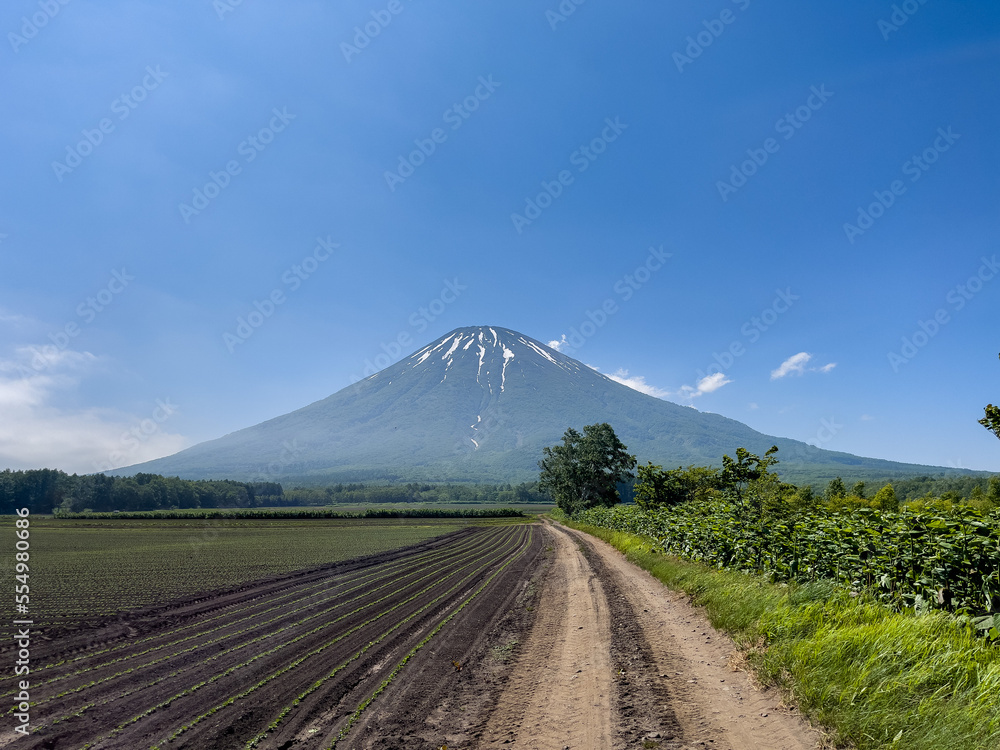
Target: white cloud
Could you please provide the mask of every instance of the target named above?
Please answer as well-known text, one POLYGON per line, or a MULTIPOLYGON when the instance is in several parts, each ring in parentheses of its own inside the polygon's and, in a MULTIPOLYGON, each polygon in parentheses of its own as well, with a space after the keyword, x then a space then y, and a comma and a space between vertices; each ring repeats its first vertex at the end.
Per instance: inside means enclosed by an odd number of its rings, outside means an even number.
POLYGON ((726 378, 724 374, 720 372, 705 377, 697 381, 697 388, 700 393, 710 393, 715 391, 727 384, 733 382, 726 378))
MULTIPOLYGON (((692 399, 707 393, 711 393, 732 382, 721 373, 717 373, 706 376, 697 381, 695 386, 683 386, 676 392, 660 388, 647 382, 644 376, 630 376, 628 370, 619 368, 614 374, 604 374, 608 378, 635 390, 660 399, 673 398, 692 399)), ((587 365, 596 371, 601 372, 597 366, 587 365)))
POLYGON ((86 473, 137 463, 177 452, 187 446, 188 441, 183 436, 166 432, 162 425, 176 408, 167 399, 151 403, 147 414, 139 416, 106 409, 95 408, 71 410, 55 407, 52 403, 60 393, 73 389, 86 377, 96 357, 89 353, 66 350, 56 351, 52 348, 41 361, 34 358, 37 352, 21 348, 14 359, 0 359, 0 468, 58 468, 69 472, 86 473))
POLYGON ((553 340, 548 342, 548 346, 553 349, 557 351, 562 351, 562 347, 566 346, 568 342, 565 334, 563 334, 560 340, 553 340))
POLYGON ((863 414, 860 418, 861 421, 871 421, 875 419, 873 416, 867 414, 863 414))
POLYGON ((771 372, 771 380, 784 377, 794 372, 799 375, 803 374, 805 366, 813 356, 805 352, 800 352, 787 359, 776 369, 771 372))
POLYGON ((635 376, 629 377, 627 369, 619 369, 615 373, 607 375, 610 379, 627 386, 635 390, 657 398, 664 398, 671 395, 669 391, 664 390, 646 382, 644 376, 635 376))
POLYGON ((686 398, 695 398, 705 394, 713 392, 734 381, 726 378, 724 374, 719 372, 704 377, 697 381, 695 387, 684 385, 680 390, 679 395, 686 398))
POLYGON ((806 372, 816 372, 827 373, 836 367, 836 363, 831 363, 818 367, 814 367, 806 368, 807 364, 812 360, 812 355, 806 352, 800 352, 788 358, 776 369, 772 371, 770 376, 772 380, 783 378, 791 374, 802 375, 806 372))
POLYGON ((0 307, 0 323, 6 324, 19 325, 25 323, 28 319, 24 316, 20 314, 16 314, 8 313, 0 307))
POLYGON ((757 410, 759 409, 759 405, 755 402, 750 402, 747 407, 751 410, 757 410))

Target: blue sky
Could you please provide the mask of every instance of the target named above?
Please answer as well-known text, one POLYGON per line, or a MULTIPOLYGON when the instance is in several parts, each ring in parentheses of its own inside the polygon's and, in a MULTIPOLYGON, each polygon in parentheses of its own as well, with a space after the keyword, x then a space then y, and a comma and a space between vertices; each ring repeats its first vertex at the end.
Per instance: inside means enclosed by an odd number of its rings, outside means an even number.
POLYGON ((943 0, 825 4, 739 0, 693 3, 534 2, 496 5, 395 0, 278 3, 190 0, 168 3, 15 0, 0 10, 3 117, 0 196, 0 466, 91 471, 153 458, 292 410, 348 386, 371 363, 388 364, 457 326, 492 324, 519 330, 655 395, 743 421, 759 430, 857 454, 914 462, 1000 471, 1000 443, 976 423, 986 403, 1000 400, 999 100, 1000 7, 943 0))

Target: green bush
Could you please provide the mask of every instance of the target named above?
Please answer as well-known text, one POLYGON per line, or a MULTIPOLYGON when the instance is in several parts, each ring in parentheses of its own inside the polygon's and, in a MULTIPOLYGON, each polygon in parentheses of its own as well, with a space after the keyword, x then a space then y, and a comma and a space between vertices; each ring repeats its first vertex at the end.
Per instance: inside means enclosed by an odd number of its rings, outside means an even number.
POLYGON ((684 503, 675 507, 645 510, 633 505, 593 509, 577 515, 575 519, 594 526, 650 537, 660 550, 711 566, 767 575, 773 581, 809 582, 831 580, 857 592, 865 591, 894 608, 948 608, 981 616, 996 608, 995 597, 1000 596, 1000 512, 958 507, 949 512, 903 510, 897 512, 864 507, 840 512, 818 507, 786 513, 750 513, 744 505, 724 500, 684 503))

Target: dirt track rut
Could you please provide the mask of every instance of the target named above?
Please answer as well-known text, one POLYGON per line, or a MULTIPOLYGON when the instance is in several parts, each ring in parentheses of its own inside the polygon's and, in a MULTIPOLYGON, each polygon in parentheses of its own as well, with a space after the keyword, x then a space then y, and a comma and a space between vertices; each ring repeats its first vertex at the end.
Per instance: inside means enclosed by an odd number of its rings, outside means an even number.
POLYGON ((483 747, 502 747, 510 744, 531 749, 555 747, 612 748, 613 692, 610 654, 606 646, 611 639, 610 614, 602 584, 576 543, 566 533, 555 533, 552 539, 555 555, 541 597, 542 608, 517 669, 511 677, 500 704, 488 724, 483 741, 483 747))
POLYGON ((599 539, 549 524, 555 556, 540 597, 542 609, 482 736, 479 747, 592 750, 644 747, 668 750, 810 750, 820 747, 820 737, 796 712, 783 706, 777 691, 756 691, 746 674, 730 667, 735 648, 731 640, 711 627, 704 614, 599 539))

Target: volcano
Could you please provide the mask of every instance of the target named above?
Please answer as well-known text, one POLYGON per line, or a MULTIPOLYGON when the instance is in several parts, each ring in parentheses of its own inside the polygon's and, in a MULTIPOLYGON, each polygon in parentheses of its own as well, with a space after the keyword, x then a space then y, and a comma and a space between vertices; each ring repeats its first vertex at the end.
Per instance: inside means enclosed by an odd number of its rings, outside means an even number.
POLYGON ((779 472, 788 482, 808 477, 812 482, 839 476, 852 480, 938 474, 950 469, 894 462, 820 449, 799 441, 761 434, 741 422, 642 394, 519 332, 496 326, 459 327, 394 364, 326 398, 292 412, 160 459, 107 472, 113 474, 155 473, 186 478, 224 478, 321 484, 348 481, 393 481, 514 482, 535 480, 542 448, 559 442, 567 428, 608 421, 641 464, 648 461, 668 467, 693 464, 720 466, 722 456, 742 447, 761 455, 772 445, 779 446, 779 472))

